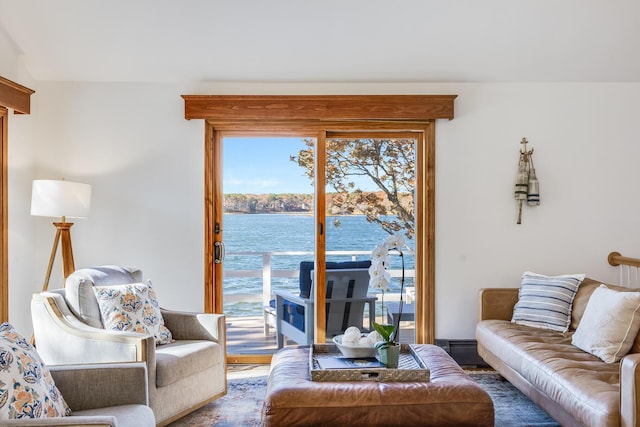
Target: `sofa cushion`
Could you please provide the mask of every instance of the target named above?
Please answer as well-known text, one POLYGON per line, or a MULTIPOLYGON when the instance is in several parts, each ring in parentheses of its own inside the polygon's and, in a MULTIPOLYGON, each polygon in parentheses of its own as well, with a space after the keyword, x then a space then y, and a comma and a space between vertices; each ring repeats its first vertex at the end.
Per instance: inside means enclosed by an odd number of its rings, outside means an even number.
POLYGON ((163 387, 190 376, 197 375, 206 369, 215 365, 223 363, 225 355, 222 354, 222 349, 220 345, 212 341, 194 340, 177 340, 169 344, 156 348, 156 387, 163 387))
MULTIPOLYGON (((582 281, 574 299, 572 310, 572 316, 570 330, 576 330, 581 320, 591 295, 603 282, 586 277, 583 281, 582 281)), ((615 286, 606 285, 614 289, 615 286)))
POLYGON ((563 332, 568 331, 571 321, 571 313, 573 301, 579 286, 585 276, 582 274, 564 275, 552 277, 525 271, 522 277, 518 300, 514 308, 512 322, 517 324, 563 332))
MULTIPOLYGON (((505 365, 522 376, 528 382, 570 413, 583 425, 604 426, 620 425, 620 385, 619 364, 607 364, 595 356, 585 352, 571 344, 571 332, 565 333, 519 325, 503 320, 486 320, 478 323, 476 330, 476 337, 482 354, 491 353, 488 359, 505 365)), ((533 395, 538 391, 530 391, 533 395)))
MULTIPOLYGON (((585 278, 581 284, 574 300, 572 315, 572 320, 570 330, 576 330, 581 320, 591 295, 603 282, 588 278, 585 278)), ((637 292, 638 289, 604 283, 608 288, 623 292, 637 292)), ((636 337, 632 347, 629 353, 640 353, 640 333, 636 337)))
POLYGON ((171 332, 166 328, 155 293, 149 280, 142 283, 134 283, 115 286, 94 286, 93 290, 99 305, 101 316, 105 329, 116 331, 131 331, 155 336, 156 344, 165 344, 171 342, 172 338, 171 332))
POLYGON ((70 309, 77 317, 90 326, 98 328, 104 328, 101 319, 100 310, 93 291, 93 286, 108 286, 139 282, 142 281, 142 274, 141 270, 130 268, 125 268, 113 265, 107 265, 99 267, 80 269, 75 271, 66 279, 65 286, 65 298, 70 309))
POLYGON ((8 323, 3 323, 0 327, 0 420, 24 418, 37 418, 60 417, 70 414, 70 409, 61 395, 50 373, 31 344, 8 323))
POLYGON ((581 321, 572 338, 572 344, 585 351, 597 356, 605 362, 610 363, 619 361, 631 348, 640 328, 640 292, 622 292, 610 289, 606 285, 601 285, 592 293, 581 321))
MULTIPOLYGON (((153 412, 149 406, 136 404, 130 404, 128 405, 123 405, 77 411, 72 412, 74 417, 99 417, 106 418, 104 417, 114 418, 118 427, 156 427, 155 418, 153 412)), ((90 423, 96 423, 95 418, 90 423)))

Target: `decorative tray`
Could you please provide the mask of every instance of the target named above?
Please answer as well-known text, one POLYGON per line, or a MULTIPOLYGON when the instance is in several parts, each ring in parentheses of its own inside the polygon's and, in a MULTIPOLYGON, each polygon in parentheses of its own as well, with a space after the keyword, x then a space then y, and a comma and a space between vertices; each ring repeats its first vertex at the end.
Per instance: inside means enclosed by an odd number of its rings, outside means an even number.
POLYGON ((401 344, 398 369, 387 368, 374 358, 354 359, 344 358, 335 344, 315 344, 311 346, 309 363, 311 380, 316 381, 398 381, 411 381, 424 382, 430 380, 430 370, 411 345, 401 344))

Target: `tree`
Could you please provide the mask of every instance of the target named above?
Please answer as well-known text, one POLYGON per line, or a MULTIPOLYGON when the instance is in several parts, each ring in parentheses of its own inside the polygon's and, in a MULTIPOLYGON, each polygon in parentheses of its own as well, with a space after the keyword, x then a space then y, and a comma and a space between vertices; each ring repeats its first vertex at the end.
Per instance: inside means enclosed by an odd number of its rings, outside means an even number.
MULTIPOLYGON (((414 205, 413 194, 415 186, 415 139, 336 139, 332 138, 326 140, 326 183, 336 191, 332 198, 333 209, 341 213, 363 213, 369 222, 380 224, 383 229, 391 234, 403 231, 406 237, 410 239, 414 237, 414 205), (378 191, 365 191, 361 189, 362 177, 377 187, 378 191)), ((297 156, 292 156, 291 160, 296 162, 305 169, 305 174, 314 182, 314 139, 305 139, 306 148, 300 151, 297 156)))

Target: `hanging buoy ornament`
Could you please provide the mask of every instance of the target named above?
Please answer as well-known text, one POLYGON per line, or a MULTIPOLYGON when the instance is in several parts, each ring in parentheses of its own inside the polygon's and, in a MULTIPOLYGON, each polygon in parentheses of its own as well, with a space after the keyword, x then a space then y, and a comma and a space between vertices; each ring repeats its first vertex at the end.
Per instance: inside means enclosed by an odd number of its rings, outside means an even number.
POLYGON ((515 198, 517 202, 517 224, 521 224, 522 216, 522 210, 523 202, 526 201, 528 206, 535 206, 540 204, 539 183, 536 174, 532 159, 533 149, 527 151, 526 144, 529 142, 523 137, 520 143, 524 146, 520 151, 518 171, 516 178, 515 191, 515 198))
POLYGON ((525 156, 521 154, 519 162, 518 172, 516 177, 515 190, 515 198, 518 203, 518 209, 517 224, 521 224, 522 211, 522 207, 523 201, 527 200, 528 188, 528 172, 527 172, 525 156))
POLYGON ((535 169, 533 163, 532 157, 532 153, 528 154, 529 166, 528 188, 527 195, 527 204, 530 206, 535 206, 540 205, 539 183, 537 179, 535 169))

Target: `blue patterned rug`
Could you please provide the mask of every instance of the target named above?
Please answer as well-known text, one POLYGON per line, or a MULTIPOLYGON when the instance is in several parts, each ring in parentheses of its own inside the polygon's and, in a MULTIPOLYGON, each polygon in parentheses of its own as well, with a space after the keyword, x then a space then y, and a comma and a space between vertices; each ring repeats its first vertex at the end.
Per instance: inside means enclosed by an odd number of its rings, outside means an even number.
MULTIPOLYGON (((204 427, 214 426, 221 427, 252 427, 261 425, 260 416, 266 389, 266 376, 228 380, 228 394, 193 413, 169 425, 171 427, 191 426, 204 427)), ((470 371, 472 378, 480 384, 490 395, 494 401, 496 427, 560 427, 557 423, 544 411, 537 406, 523 394, 508 382, 495 373, 491 372, 476 372, 470 371)))
POLYGON ((495 427, 560 427, 560 425, 543 410, 536 405, 525 395, 498 374, 493 372, 469 372, 472 378, 486 390, 493 400, 495 415, 495 427))

